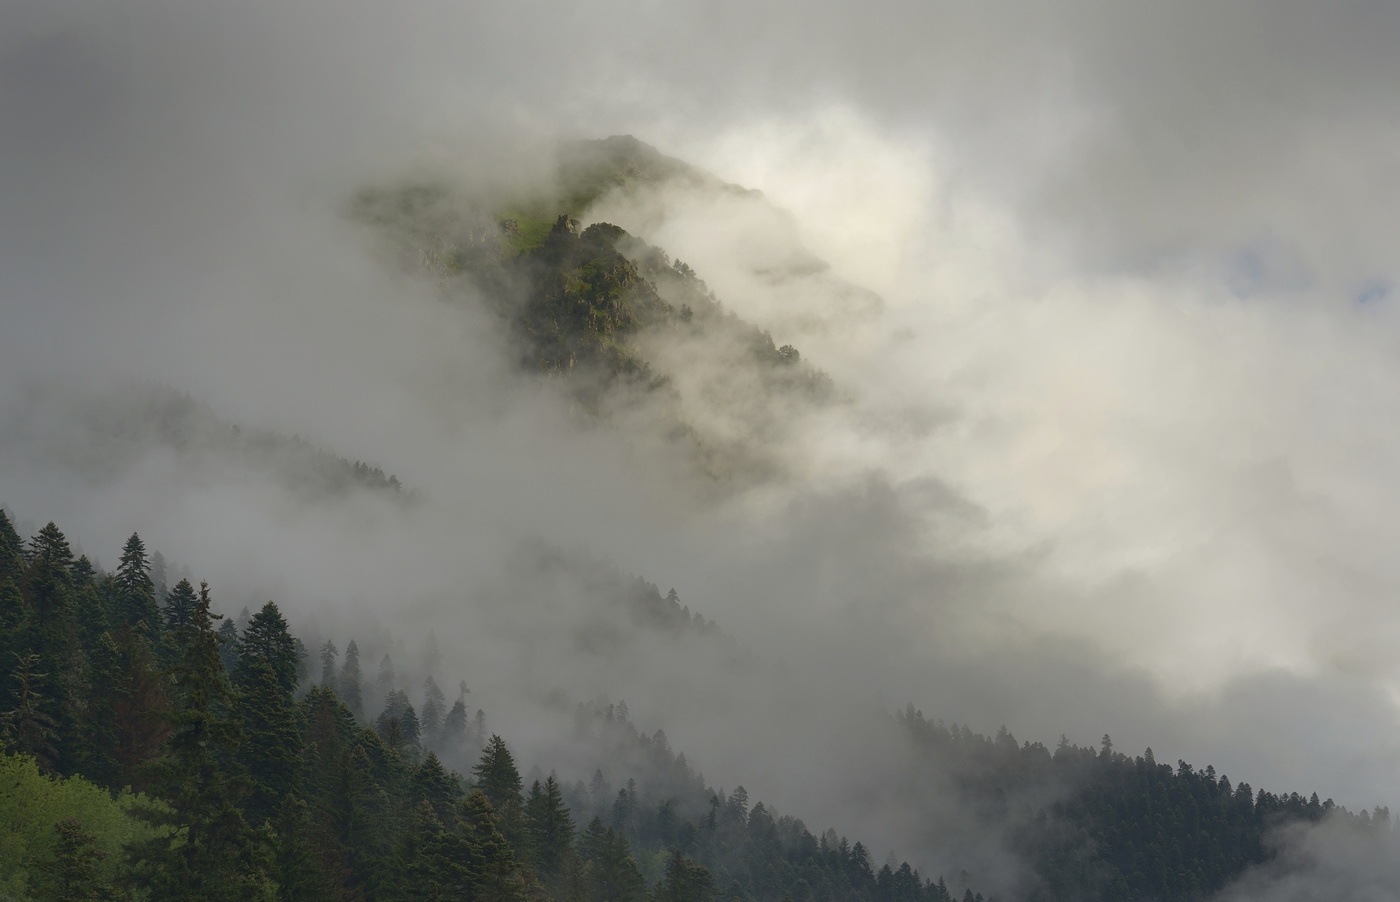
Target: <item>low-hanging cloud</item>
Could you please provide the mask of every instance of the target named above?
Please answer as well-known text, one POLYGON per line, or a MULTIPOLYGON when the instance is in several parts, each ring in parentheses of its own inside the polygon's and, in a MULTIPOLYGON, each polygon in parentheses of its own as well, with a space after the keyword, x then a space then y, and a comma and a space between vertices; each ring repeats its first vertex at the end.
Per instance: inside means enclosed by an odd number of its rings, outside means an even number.
MULTIPOLYGON (((1065 2, 810 10, 786 4, 539 5, 253 3, 226 7, 131 0, 114 4, 9 3, 0 18, 0 415, 28 408, 36 382, 99 395, 96 386, 151 382, 187 391, 230 422, 299 434, 334 453, 383 465, 426 496, 410 509, 366 497, 305 505, 249 473, 184 466, 168 449, 81 483, 8 426, 0 445, 0 502, 27 518, 52 519, 105 560, 134 528, 237 604, 270 595, 339 638, 363 615, 440 637, 442 653, 503 710, 523 678, 627 697, 638 720, 656 723, 712 777, 887 847, 908 841, 908 811, 852 805, 852 787, 811 788, 863 753, 850 724, 907 702, 976 728, 1153 747, 1277 789, 1315 790, 1356 807, 1397 798, 1394 538, 1397 361, 1390 250, 1396 238, 1394 12, 1388 4, 1151 7, 1065 2), (421 170, 475 189, 544 179, 556 135, 632 132, 765 196, 609 198, 593 210, 690 263, 723 300, 831 375, 846 401, 793 421, 783 453, 791 478, 700 502, 671 463, 576 414, 551 384, 519 378, 500 323, 472 300, 445 305, 432 285, 382 266, 370 235, 341 215, 357 187, 421 170), (560 649, 522 665, 509 650, 539 640, 537 619, 572 609, 500 563, 532 538, 597 554, 669 587, 730 632, 770 669, 726 673, 709 658, 644 653, 616 667, 560 649)), ((66 407, 25 421, 48 437, 82 435, 66 407)))

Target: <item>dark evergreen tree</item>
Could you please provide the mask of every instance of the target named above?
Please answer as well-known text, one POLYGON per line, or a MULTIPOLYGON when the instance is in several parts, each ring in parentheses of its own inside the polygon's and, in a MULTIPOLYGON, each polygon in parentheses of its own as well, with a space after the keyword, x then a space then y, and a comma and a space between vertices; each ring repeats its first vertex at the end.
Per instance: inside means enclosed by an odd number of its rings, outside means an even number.
POLYGON ((80 731, 78 723, 82 694, 81 678, 86 669, 74 608, 74 559, 66 536, 50 521, 30 542, 23 591, 27 599, 27 622, 21 627, 22 656, 37 655, 37 660, 27 669, 30 674, 29 693, 45 720, 53 725, 54 768, 65 774, 74 772, 80 731))
POLYGON ((421 765, 414 770, 409 789, 409 800, 414 803, 427 802, 442 821, 450 820, 457 805, 464 797, 464 793, 458 780, 444 768, 435 753, 429 751, 421 765))
POLYGON ((219 642, 220 657, 223 662, 226 672, 231 680, 236 670, 239 654, 239 642, 237 628, 232 620, 226 617, 221 621, 217 634, 219 642))
POLYGON ((631 854, 627 842, 612 829, 604 827, 600 819, 595 818, 585 830, 580 841, 580 855, 586 867, 586 898, 590 902, 641 902, 647 896, 645 881, 631 854))
MULTIPOLYGON (((133 533, 125 543, 114 578, 117 608, 115 613, 117 622, 128 626, 149 642, 155 643, 159 635, 160 614, 156 602, 156 587, 151 575, 151 561, 147 556, 144 544, 137 533, 133 533)), ((161 571, 161 594, 165 594, 163 565, 161 571)))
POLYGON ((710 902, 715 892, 714 880, 708 869, 687 858, 678 850, 674 850, 668 863, 664 877, 653 895, 654 902, 710 902))
POLYGON ((293 692, 297 683, 295 642, 275 604, 269 601, 250 621, 239 641, 239 658, 235 674, 237 706, 244 733, 239 759, 250 783, 246 812, 251 824, 261 824, 281 809, 286 796, 299 784, 302 761, 300 735, 293 692))
POLYGON ((394 750, 417 749, 421 742, 421 727, 416 713, 405 692, 397 689, 386 698, 384 709, 376 721, 376 730, 394 750))
POLYGON ((379 667, 375 685, 376 693, 379 698, 386 698, 396 690, 396 684, 395 669, 390 656, 386 653, 381 660, 379 667))
POLYGON ((250 619, 239 640, 239 659, 235 674, 235 681, 240 684, 256 682, 259 678, 253 672, 264 664, 270 667, 282 692, 290 696, 297 688, 299 660, 296 641, 290 633, 286 622, 275 603, 270 600, 250 619))
POLYGON ((194 588, 188 580, 182 578, 166 597, 163 614, 165 630, 170 633, 183 635, 199 615, 199 605, 194 588))
POLYGON ((201 586, 195 618, 172 639, 181 654, 168 671, 173 691, 171 719, 174 727, 165 757, 155 765, 155 786, 166 805, 147 809, 146 817, 164 830, 138 850, 134 876, 148 891, 153 902, 198 899, 237 902, 274 899, 274 885, 268 873, 271 864, 266 839, 251 829, 242 815, 237 787, 225 768, 222 753, 239 747, 239 731, 232 717, 234 699, 220 659, 207 586, 201 586))
POLYGON ((103 878, 99 869, 100 862, 107 856, 96 845, 96 835, 91 832, 76 817, 68 817, 55 824, 56 839, 52 862, 39 877, 34 895, 37 902, 104 902, 120 898, 117 888, 103 878))
POLYGON ((58 736, 58 723, 48 712, 50 708, 40 687, 44 685, 49 675, 38 671, 40 660, 39 654, 16 655, 14 671, 12 675, 14 708, 0 713, 0 736, 18 752, 34 758, 42 770, 52 773, 56 770, 59 762, 58 736))
POLYGON ((270 662, 254 661, 240 667, 238 684, 237 707, 243 730, 243 738, 238 759, 249 780, 249 792, 245 809, 249 822, 260 825, 281 809, 286 798, 300 784, 302 763, 300 734, 294 701, 290 693, 283 689, 270 662))
POLYGON ((475 854, 473 873, 473 898, 486 902, 520 902, 525 898, 526 884, 511 846, 502 830, 497 812, 485 795, 479 790, 471 793, 463 804, 463 821, 467 828, 469 840, 475 854))
POLYGON ((544 782, 534 781, 525 802, 525 815, 536 867, 547 885, 551 885, 562 876, 565 864, 572 849, 575 827, 571 814, 564 801, 562 791, 555 776, 552 772, 544 782))
POLYGON ((426 743, 431 746, 436 745, 442 731, 443 721, 445 710, 445 696, 433 678, 429 675, 424 682, 424 699, 420 721, 426 743))
POLYGON ((503 810, 510 806, 520 806, 522 802, 521 793, 522 786, 520 775, 512 755, 503 739, 498 735, 493 734, 487 743, 480 760, 473 768, 477 787, 498 810, 503 810))
POLYGON ((363 720, 364 716, 361 686, 361 676, 358 645, 352 639, 347 647, 338 685, 338 694, 347 707, 357 720, 363 720))
POLYGON ((331 640, 327 639, 322 645, 320 650, 321 672, 320 685, 333 691, 337 691, 336 665, 340 652, 331 640))

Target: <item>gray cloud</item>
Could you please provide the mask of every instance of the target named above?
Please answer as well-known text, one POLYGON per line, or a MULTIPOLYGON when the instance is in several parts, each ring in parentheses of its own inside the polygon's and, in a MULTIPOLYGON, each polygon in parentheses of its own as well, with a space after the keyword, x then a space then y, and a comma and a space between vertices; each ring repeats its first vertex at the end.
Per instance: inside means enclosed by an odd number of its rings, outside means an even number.
MULTIPOLYGON (((864 752, 851 726, 906 702, 988 732, 1004 722, 1023 739, 1119 740, 1281 790, 1318 791, 1355 807, 1397 798, 1394 641, 1396 454, 1394 312, 1396 19, 1390 4, 1115 5, 1086 3, 952 5, 640 4, 252 4, 11 2, 0 15, 0 412, 11 420, 37 381, 91 394, 100 385, 155 382, 188 391, 229 420, 303 435, 338 454, 380 462, 430 497, 408 512, 365 498, 306 506, 247 473, 212 472, 159 450, 106 479, 82 483, 7 427, 0 445, 0 501, 26 518, 52 519, 107 560, 134 527, 237 604, 271 595, 338 635, 370 619, 441 637, 444 656, 507 711, 514 686, 562 682, 629 699, 638 720, 659 725, 712 776, 805 817, 896 847, 914 828, 893 797, 863 808, 832 775, 864 752), (578 425, 556 391, 517 378, 491 319, 381 265, 370 237, 339 215, 355 187, 423 170, 469 185, 527 183, 547 170, 554 135, 632 132, 763 192, 775 207, 676 194, 606 203, 596 210, 689 261, 729 304, 830 372, 852 403, 794 423, 789 481, 701 503, 673 466, 608 430, 578 425), (741 638, 766 669, 730 674, 703 653, 645 650, 621 663, 570 654, 568 636, 536 629, 540 610, 567 620, 570 601, 502 566, 525 537, 600 554, 667 586, 741 638), (833 265, 823 277, 774 277, 813 252, 833 265), (544 641, 551 667, 532 673, 511 652, 544 641), (850 307, 843 283, 875 287, 883 304, 850 307)), ((40 419, 45 436, 83 435, 70 410, 57 404, 40 419)))

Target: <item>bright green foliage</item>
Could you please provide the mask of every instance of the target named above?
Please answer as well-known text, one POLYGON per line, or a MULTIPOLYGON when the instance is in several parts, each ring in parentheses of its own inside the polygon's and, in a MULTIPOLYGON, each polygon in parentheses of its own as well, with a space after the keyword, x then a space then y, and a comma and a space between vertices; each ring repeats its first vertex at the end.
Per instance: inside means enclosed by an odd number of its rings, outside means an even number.
POLYGON ((32 888, 39 898, 63 898, 52 894, 56 880, 60 887, 63 879, 81 880, 87 873, 90 887, 115 882, 126 844, 148 839, 154 831, 133 813, 136 806, 154 804, 125 793, 114 796, 80 777, 56 778, 42 774, 35 761, 27 756, 0 754, 0 899, 27 899, 32 888))

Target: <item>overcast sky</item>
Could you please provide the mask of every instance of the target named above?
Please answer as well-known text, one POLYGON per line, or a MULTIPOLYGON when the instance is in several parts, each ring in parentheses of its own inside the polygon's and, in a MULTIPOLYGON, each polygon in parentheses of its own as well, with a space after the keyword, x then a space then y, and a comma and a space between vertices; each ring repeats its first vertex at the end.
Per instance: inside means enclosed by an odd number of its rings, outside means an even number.
MULTIPOLYGON (((0 0, 0 416, 0 504, 31 522, 53 520, 106 563, 133 528, 220 586, 281 592, 293 612, 401 604, 432 627, 453 590, 527 534, 591 551, 664 585, 820 689, 894 709, 911 700, 931 715, 1051 743, 1059 736, 1211 764, 1239 780, 1361 804, 1400 804, 1400 555, 1400 351, 1396 249, 1400 232, 1400 6, 1390 2, 1029 3, 244 2, 0 0), (619 204, 608 214, 688 261, 727 303, 832 375, 854 403, 809 423, 788 453, 799 480, 695 505, 658 470, 633 465, 622 437, 573 429, 557 396, 515 378, 491 326, 384 270, 340 210, 355 187, 427 168, 473 184, 526 182, 545 170, 554 136, 627 133, 763 194, 772 207, 671 198, 660 221, 619 204), (103 484, 74 482, 33 437, 70 435, 59 407, 34 415, 33 386, 58 380, 74 393, 137 380, 186 390, 232 420, 304 435, 339 454, 378 462, 435 499, 407 525, 375 511, 309 510, 152 459, 103 484), (760 275, 799 245, 884 299, 880 314, 847 318, 819 285, 774 283, 760 275)), ((724 740, 726 703, 693 712, 693 743, 708 773, 800 813, 804 775, 785 781, 782 738, 766 761, 724 740)), ((637 689, 634 718, 686 720, 663 690, 637 689)), ((843 811, 838 797, 813 804, 817 822, 843 811)), ((754 702, 753 729, 782 690, 754 702)), ((675 745, 689 752, 683 724, 666 723, 675 745)), ((622 693, 623 675, 595 675, 622 693)))

